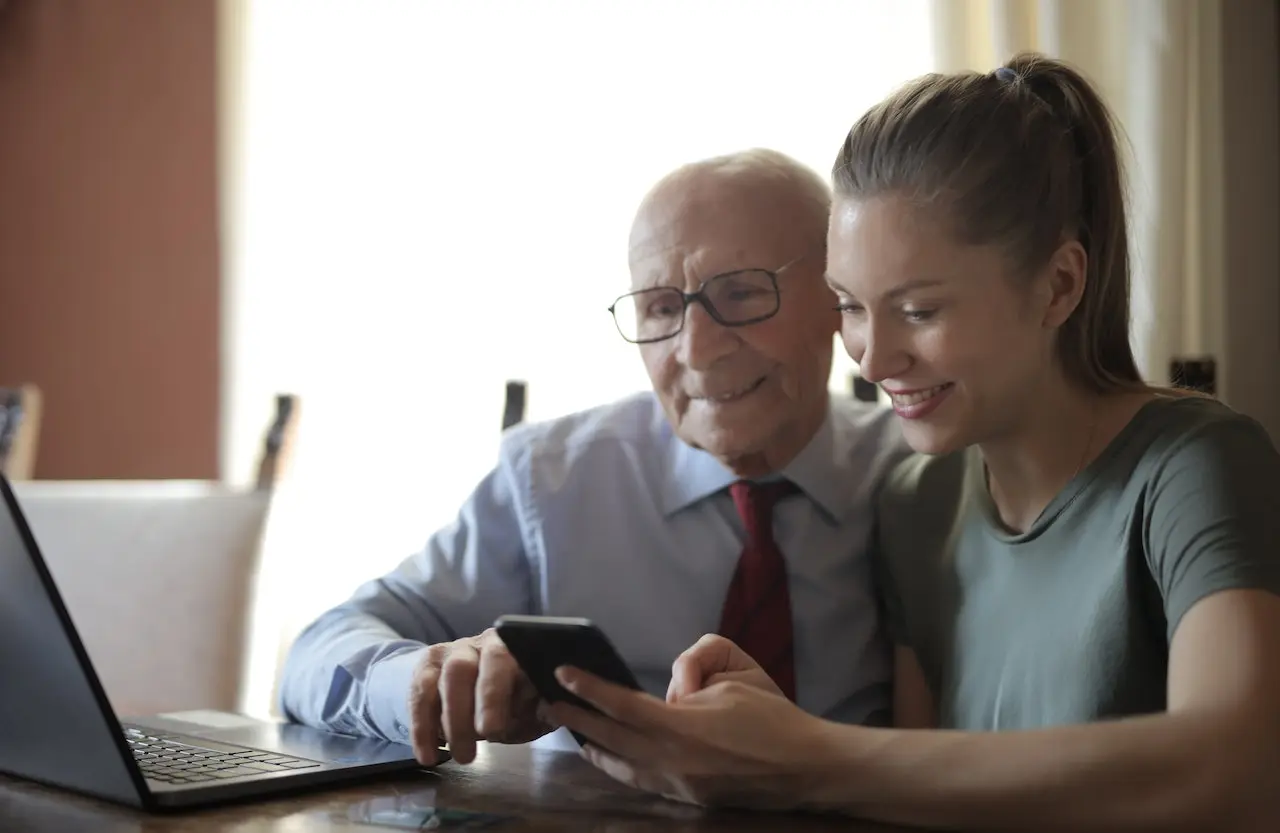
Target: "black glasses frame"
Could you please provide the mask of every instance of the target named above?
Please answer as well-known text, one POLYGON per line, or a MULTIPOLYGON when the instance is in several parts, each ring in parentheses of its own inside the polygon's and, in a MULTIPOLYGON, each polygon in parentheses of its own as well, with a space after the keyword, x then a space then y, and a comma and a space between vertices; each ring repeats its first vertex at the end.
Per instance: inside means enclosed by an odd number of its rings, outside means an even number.
POLYGON ((634 291, 620 296, 607 308, 620 334, 627 341, 634 344, 645 344, 661 342, 679 335, 683 330, 689 304, 698 303, 717 324, 726 327, 742 327, 762 322, 776 316, 781 307, 781 296, 778 286, 778 278, 787 270, 806 258, 810 253, 806 252, 774 270, 755 268, 740 269, 714 275, 703 280, 694 292, 686 292, 676 287, 657 287, 634 291), (724 319, 706 295, 706 288, 715 281, 746 273, 760 273, 768 275, 776 303, 771 312, 745 320, 731 321, 724 319), (653 338, 633 339, 628 337, 617 318, 616 309, 618 304, 626 299, 656 291, 662 291, 679 295, 682 300, 682 309, 678 327, 669 334, 653 338))

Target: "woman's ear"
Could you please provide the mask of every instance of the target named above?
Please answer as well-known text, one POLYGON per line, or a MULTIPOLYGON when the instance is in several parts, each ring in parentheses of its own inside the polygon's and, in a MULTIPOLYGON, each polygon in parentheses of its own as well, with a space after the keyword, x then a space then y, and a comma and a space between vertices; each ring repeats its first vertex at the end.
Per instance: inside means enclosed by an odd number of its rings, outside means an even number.
POLYGON ((1088 276, 1088 258, 1085 250, 1078 240, 1073 239, 1063 242, 1054 253, 1046 266, 1043 278, 1046 288, 1042 324, 1045 328, 1054 329, 1062 326, 1079 305, 1085 289, 1088 276))

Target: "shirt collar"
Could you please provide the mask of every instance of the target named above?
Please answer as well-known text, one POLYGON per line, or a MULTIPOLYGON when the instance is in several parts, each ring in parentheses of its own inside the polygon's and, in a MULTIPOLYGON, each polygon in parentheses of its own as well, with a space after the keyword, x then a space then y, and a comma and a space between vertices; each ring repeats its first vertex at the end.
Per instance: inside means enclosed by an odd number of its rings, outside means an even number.
MULTIPOLYGON (((833 408, 829 403, 826 415, 817 433, 795 458, 777 474, 792 481, 833 520, 842 519, 848 507, 849 486, 841 481, 850 474, 843 465, 849 450, 836 447, 844 434, 833 429, 833 408)), ((670 431, 662 494, 664 516, 668 517, 704 499, 724 490, 739 478, 708 453, 691 447, 670 431)))

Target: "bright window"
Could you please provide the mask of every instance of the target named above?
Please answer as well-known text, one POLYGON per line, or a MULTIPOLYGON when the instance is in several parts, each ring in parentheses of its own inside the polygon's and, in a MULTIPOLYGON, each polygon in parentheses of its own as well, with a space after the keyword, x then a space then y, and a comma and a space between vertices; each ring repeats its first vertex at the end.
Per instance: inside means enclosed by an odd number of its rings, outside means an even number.
MULTIPOLYGON (((232 479, 246 480, 274 391, 296 391, 305 403, 293 478, 312 514, 304 574, 317 576, 306 603, 308 609, 341 599, 361 580, 393 566, 447 521, 495 458, 505 380, 524 379, 530 386, 528 419, 547 419, 649 386, 635 349, 620 339, 605 308, 626 285, 626 237, 635 204, 654 180, 681 162, 753 146, 781 149, 825 174, 850 123, 893 87, 933 67, 927 0, 647 0, 627 3, 596 0, 255 0, 246 6, 246 36, 239 54, 244 92, 232 117, 241 125, 238 169, 229 172, 240 207, 229 237, 234 247, 226 351, 229 406, 225 453, 232 479)), ((845 392, 851 363, 839 349, 832 386, 845 392)))

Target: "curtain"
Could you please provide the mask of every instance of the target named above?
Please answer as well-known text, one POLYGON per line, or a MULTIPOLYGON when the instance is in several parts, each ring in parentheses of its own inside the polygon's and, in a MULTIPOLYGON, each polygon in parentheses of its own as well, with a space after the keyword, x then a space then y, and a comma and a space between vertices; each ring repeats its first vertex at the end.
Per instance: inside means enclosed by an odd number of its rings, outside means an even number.
POLYGON ((1207 355, 1224 358, 1223 135, 1221 104, 1221 21, 1217 0, 932 0, 936 60, 941 71, 992 70, 1021 50, 1034 50, 1072 62, 1097 84, 1123 126, 1127 142, 1133 259, 1133 342, 1140 369, 1151 382, 1168 383, 1172 358, 1207 355))
MULTIPOLYGON (((255 605, 249 711, 266 711, 278 652, 310 618, 422 546, 430 532, 445 524, 495 459, 506 380, 527 381, 529 420, 554 417, 649 387, 637 352, 619 337, 605 308, 627 287, 626 242, 632 214, 645 189, 672 167, 697 158, 760 145, 782 150, 826 176, 844 135, 858 115, 897 85, 933 68, 928 0, 651 0, 610 3, 581 0, 222 0, 221 91, 224 294, 223 470, 232 483, 247 480, 274 392, 294 392, 304 404, 292 469, 273 506, 255 605)), ((846 396, 852 363, 839 348, 831 385, 846 396)))

